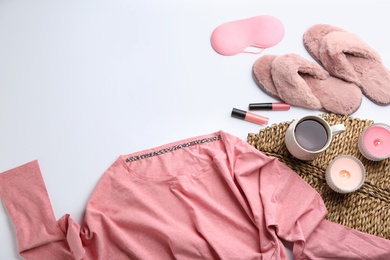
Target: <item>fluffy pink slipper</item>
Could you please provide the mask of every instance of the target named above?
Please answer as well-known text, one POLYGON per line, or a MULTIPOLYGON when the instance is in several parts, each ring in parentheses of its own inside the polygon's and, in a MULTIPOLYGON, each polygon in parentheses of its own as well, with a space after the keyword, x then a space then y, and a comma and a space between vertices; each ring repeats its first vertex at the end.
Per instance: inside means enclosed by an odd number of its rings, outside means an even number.
POLYGON ((356 35, 334 26, 323 24, 318 24, 309 28, 304 34, 303 39, 304 45, 307 50, 331 75, 355 84, 360 87, 364 95, 374 102, 380 104, 385 105, 390 104, 390 72, 384 66, 378 53, 356 35))
POLYGON ((329 112, 340 114, 352 114, 361 106, 362 96, 360 89, 355 85, 333 77, 319 65, 295 54, 286 54, 281 56, 269 55, 265 55, 256 60, 252 70, 255 81, 264 91, 274 97, 276 97, 288 104, 313 109, 323 109, 329 112))

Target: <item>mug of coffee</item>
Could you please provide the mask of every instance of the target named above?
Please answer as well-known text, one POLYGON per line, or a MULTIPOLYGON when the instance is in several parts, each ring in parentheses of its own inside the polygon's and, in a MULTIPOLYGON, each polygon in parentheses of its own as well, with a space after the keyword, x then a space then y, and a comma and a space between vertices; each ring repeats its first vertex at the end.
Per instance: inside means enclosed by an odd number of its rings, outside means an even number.
POLYGON ((328 148, 331 143, 333 136, 341 133, 345 131, 345 126, 341 124, 331 126, 322 118, 318 116, 313 115, 309 115, 294 121, 289 127, 286 132, 285 139, 285 143, 288 150, 293 156, 299 159, 304 160, 312 160, 318 155, 328 148))

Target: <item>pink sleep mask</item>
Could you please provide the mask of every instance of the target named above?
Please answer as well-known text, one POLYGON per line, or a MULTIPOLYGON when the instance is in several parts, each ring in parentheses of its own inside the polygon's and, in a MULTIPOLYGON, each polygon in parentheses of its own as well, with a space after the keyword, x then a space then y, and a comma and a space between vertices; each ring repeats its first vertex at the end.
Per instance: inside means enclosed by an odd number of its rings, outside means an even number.
POLYGON ((244 52, 249 53, 259 53, 266 48, 271 47, 279 43, 283 39, 285 31, 283 25, 279 19, 275 17, 267 15, 263 15, 224 23, 215 28, 211 36, 211 44, 215 51, 223 55, 229 56, 244 52), (260 50, 256 52, 245 50, 249 47, 259 48, 260 50))

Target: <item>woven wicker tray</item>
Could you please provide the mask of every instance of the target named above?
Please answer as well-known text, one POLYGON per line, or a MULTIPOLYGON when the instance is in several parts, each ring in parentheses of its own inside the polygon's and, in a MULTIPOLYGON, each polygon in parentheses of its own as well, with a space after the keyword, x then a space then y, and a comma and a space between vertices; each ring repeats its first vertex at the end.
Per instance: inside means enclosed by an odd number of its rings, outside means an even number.
POLYGON ((328 210, 328 214, 326 219, 349 227, 360 231, 385 238, 390 240, 390 159, 377 162, 370 161, 364 158, 360 153, 358 147, 358 138, 362 131, 368 126, 374 123, 372 120, 363 120, 346 116, 331 114, 322 114, 321 116, 331 125, 343 123, 346 127, 346 131, 334 137, 331 145, 327 150, 312 161, 302 161, 293 157, 288 151, 284 143, 285 132, 292 121, 273 125, 261 130, 258 134, 252 133, 248 134, 247 142, 266 155, 276 157, 282 162, 295 171, 299 175, 309 184, 319 192, 323 199, 328 210), (330 189, 326 183, 325 176, 325 172, 328 165, 332 159, 341 154, 347 154, 352 155, 361 160, 366 169, 367 176, 364 185, 357 191, 347 194, 339 194, 330 189))

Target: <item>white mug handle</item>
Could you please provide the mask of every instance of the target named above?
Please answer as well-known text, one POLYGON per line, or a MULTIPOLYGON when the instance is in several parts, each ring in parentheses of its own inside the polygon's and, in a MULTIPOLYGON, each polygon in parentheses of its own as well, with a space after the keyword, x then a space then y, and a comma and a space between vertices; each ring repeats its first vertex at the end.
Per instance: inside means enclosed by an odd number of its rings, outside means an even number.
POLYGON ((345 131, 346 128, 345 127, 343 124, 339 124, 331 126, 330 127, 331 130, 332 136, 337 135, 345 131))

